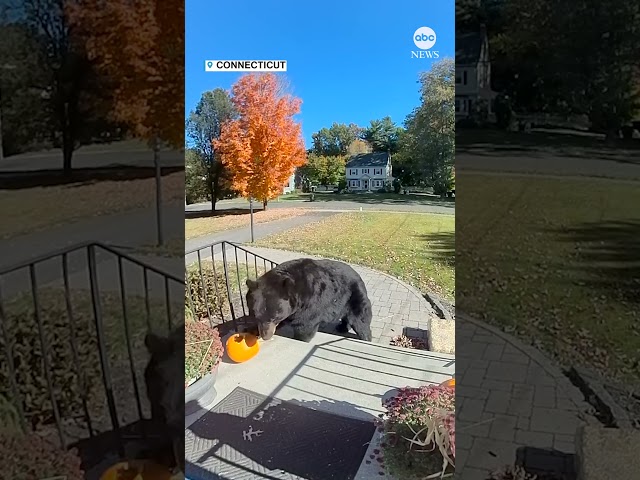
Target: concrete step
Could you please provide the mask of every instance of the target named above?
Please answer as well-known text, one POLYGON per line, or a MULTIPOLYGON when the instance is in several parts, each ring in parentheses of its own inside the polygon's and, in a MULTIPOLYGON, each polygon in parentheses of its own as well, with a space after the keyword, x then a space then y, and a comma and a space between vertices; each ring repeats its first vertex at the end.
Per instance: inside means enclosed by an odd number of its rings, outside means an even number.
MULTIPOLYGON (((342 416, 372 421, 383 411, 382 400, 394 394, 397 388, 439 383, 455 375, 455 359, 453 355, 413 350, 350 339, 318 332, 310 344, 279 336, 262 343, 258 355, 246 363, 236 364, 225 358, 220 366, 215 386, 218 394, 212 405, 201 405, 201 410, 186 418, 185 425, 187 429, 208 410, 228 395, 238 386, 262 394, 342 416)), ((378 474, 378 468, 373 463, 366 465, 364 458, 356 479, 386 478, 378 474)), ((374 449, 379 448, 379 439, 377 433, 372 439, 365 458, 369 456, 374 449)))
POLYGON ((579 429, 576 448, 576 455, 578 480, 599 480, 607 478, 618 479, 625 479, 640 478, 640 458, 638 454, 640 450, 640 430, 629 428, 607 428, 595 426, 586 426, 579 429))

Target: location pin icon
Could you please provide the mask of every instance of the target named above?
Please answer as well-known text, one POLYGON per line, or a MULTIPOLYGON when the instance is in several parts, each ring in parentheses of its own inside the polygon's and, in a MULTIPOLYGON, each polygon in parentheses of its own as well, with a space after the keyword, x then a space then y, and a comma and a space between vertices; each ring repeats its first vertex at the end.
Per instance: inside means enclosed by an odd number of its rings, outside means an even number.
POLYGON ((213 64, 213 62, 211 61, 207 61, 206 64, 207 68, 212 68, 213 64))

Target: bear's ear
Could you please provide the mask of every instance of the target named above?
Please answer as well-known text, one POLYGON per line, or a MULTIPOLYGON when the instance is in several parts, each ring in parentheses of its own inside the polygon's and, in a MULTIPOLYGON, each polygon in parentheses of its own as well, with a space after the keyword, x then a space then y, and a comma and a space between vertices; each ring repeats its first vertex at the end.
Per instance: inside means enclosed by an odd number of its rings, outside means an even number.
POLYGON ((145 345, 147 349, 151 355, 162 355, 170 352, 172 343, 170 339, 154 334, 156 333, 149 332, 145 338, 145 345))
POLYGON ((283 291, 288 292, 292 292, 294 287, 294 283, 292 279, 288 277, 284 277, 282 281, 282 285, 283 291))
POLYGON ((249 290, 252 290, 256 288, 257 286, 257 281, 251 280, 252 279, 247 279, 246 282, 246 284, 249 290))

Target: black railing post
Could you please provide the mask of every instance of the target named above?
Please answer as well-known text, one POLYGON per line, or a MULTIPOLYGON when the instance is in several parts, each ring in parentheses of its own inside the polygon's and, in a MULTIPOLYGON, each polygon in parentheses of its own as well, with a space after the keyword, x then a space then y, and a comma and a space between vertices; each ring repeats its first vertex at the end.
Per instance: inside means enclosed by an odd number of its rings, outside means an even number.
POLYGON ((125 332, 125 341, 129 360, 129 364, 138 414, 141 421, 144 417, 142 411, 141 401, 140 396, 136 373, 132 346, 131 343, 131 337, 128 318, 128 313, 126 297, 126 292, 123 268, 122 256, 117 258, 118 264, 119 278, 123 320, 125 332))
POLYGON ((68 253, 62 254, 62 262, 63 278, 66 308, 69 321, 70 338, 70 342, 77 375, 80 388, 82 392, 82 398, 83 410, 90 438, 94 435, 92 423, 87 402, 87 393, 86 381, 79 357, 77 345, 77 338, 74 319, 69 281, 68 260, 68 253))
POLYGON ((118 446, 118 452, 123 458, 125 453, 120 430, 119 420, 117 416, 117 411, 114 398, 113 388, 108 357, 106 352, 105 337, 103 327, 101 306, 97 275, 97 267, 95 245, 89 245, 87 248, 88 255, 89 277, 93 311, 99 350, 99 356, 102 369, 103 385, 104 385, 113 431, 115 435, 118 446))
POLYGON ((38 294, 37 278, 36 277, 35 264, 29 265, 30 278, 34 311, 34 318, 36 322, 42 351, 43 365, 48 388, 51 401, 54 418, 58 431, 61 447, 66 450, 66 443, 65 436, 63 431, 58 407, 54 393, 54 387, 49 356, 49 351, 41 316, 38 294))
POLYGON ((238 329, 235 312, 231 295, 231 289, 228 272, 227 261, 226 248, 227 242, 223 241, 222 245, 223 267, 227 292, 228 302, 229 300, 230 311, 235 330, 238 331, 238 329))
POLYGON ((21 429, 25 432, 27 427, 24 412, 22 401, 17 384, 15 367, 13 355, 13 340, 9 337, 9 333, 7 323, 7 318, 4 311, 1 289, 0 291, 0 327, 4 341, 4 349, 6 357, 8 369, 9 379, 13 396, 13 404, 19 416, 21 429))

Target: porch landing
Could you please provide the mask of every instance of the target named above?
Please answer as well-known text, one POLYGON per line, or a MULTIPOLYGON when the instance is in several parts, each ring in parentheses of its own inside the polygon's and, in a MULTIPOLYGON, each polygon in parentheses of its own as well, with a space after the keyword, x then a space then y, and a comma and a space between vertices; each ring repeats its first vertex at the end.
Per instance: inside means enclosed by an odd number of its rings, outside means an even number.
MULTIPOLYGON (((372 422, 383 411, 381 401, 400 387, 439 383, 453 376, 455 371, 455 360, 453 355, 406 349, 355 340, 319 332, 310 344, 279 336, 262 343, 258 356, 243 364, 234 364, 227 359, 221 363, 216 382, 217 397, 212 405, 205 405, 196 413, 185 419, 186 454, 202 447, 203 438, 193 433, 190 428, 200 417, 230 394, 237 387, 313 409, 351 418, 372 422)), ((379 448, 378 435, 374 434, 354 480, 364 480, 374 478, 385 479, 375 461, 368 460, 374 449, 379 448)), ((255 475, 247 471, 246 464, 232 478, 297 478, 286 472, 269 470, 267 477, 256 471, 255 475)), ((213 431, 206 434, 207 439, 216 439, 213 431)), ((209 471, 209 478, 216 478, 216 472, 209 471)), ((242 452, 234 451, 238 459, 242 457, 242 452)), ((265 473, 265 466, 257 470, 265 473)), ((260 437, 255 437, 253 443, 259 441, 260 437)))

